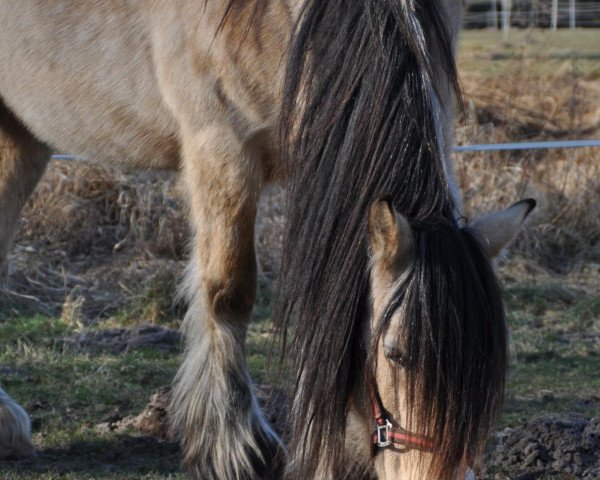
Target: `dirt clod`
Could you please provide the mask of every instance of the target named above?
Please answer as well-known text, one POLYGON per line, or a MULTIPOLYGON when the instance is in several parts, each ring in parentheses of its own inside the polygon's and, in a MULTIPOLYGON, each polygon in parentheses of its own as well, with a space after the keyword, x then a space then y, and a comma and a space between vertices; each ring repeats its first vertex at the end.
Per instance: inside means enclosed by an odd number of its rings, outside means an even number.
POLYGON ((150 347, 169 352, 178 350, 181 342, 181 335, 177 330, 153 325, 141 325, 128 329, 115 329, 96 331, 87 331, 68 338, 64 339, 64 345, 66 349, 74 349, 78 351, 85 351, 97 353, 104 352, 116 354, 123 353, 145 347, 150 347))
MULTIPOLYGON (((541 475, 567 474, 583 480, 591 480, 600 478, 600 417, 590 419, 576 414, 561 418, 551 417, 538 418, 512 429, 507 429, 498 435, 498 444, 487 464, 513 472, 518 471, 513 478, 522 480, 537 478, 541 475)), ((494 478, 492 475, 483 478, 494 478)))
MULTIPOLYGON (((139 415, 126 417, 112 416, 96 427, 100 433, 112 431, 123 431, 127 429, 136 430, 145 435, 162 440, 172 440, 168 414, 170 399, 170 389, 166 387, 161 389, 150 397, 149 403, 139 415)), ((288 402, 287 397, 283 391, 268 385, 255 385, 255 393, 268 421, 279 435, 284 435, 288 409, 288 402)))

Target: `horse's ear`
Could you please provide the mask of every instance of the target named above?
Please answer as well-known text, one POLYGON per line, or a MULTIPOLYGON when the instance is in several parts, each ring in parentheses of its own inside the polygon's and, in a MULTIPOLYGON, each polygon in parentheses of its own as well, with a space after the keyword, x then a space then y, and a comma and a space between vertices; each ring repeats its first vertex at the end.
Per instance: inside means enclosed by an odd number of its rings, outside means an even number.
POLYGON ((407 256, 412 248, 412 232, 408 220, 396 211, 389 200, 380 200, 373 204, 370 210, 369 221, 369 238, 372 252, 374 259, 383 261, 388 265, 396 265, 405 261, 407 256))
POLYGON ((536 206, 537 202, 533 199, 527 199, 519 202, 504 210, 483 217, 475 221, 468 228, 475 233, 482 243, 484 248, 491 257, 497 257, 502 251, 516 236, 522 224, 527 217, 536 206))

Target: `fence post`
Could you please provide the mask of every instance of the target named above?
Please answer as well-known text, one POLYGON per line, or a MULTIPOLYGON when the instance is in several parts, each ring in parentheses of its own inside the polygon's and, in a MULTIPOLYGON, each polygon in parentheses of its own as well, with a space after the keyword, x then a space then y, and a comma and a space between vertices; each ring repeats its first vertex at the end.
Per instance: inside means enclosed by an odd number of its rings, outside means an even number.
POLYGON ((503 24, 504 40, 508 40, 510 25, 511 14, 512 0, 502 0, 502 12, 503 24))
POLYGON ((529 10, 529 14, 528 25, 531 29, 537 27, 537 4, 533 1, 530 5, 529 10))
POLYGON ((570 0, 569 10, 570 14, 570 30, 574 30, 576 26, 576 1, 574 0, 570 0))
POLYGON ((558 0, 552 0, 552 16, 551 18, 552 30, 555 31, 557 30, 558 20, 558 0))
POLYGON ((497 5, 497 0, 491 0, 491 11, 492 21, 491 25, 494 30, 498 30, 498 26, 497 5))

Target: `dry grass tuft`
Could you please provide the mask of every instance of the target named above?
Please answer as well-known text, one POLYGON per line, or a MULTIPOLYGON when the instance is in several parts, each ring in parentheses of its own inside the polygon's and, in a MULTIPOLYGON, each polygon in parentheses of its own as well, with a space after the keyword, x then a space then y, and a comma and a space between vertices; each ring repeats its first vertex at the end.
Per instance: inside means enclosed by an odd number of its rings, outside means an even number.
MULTIPOLYGON (((40 184, 24 208, 19 235, 9 261, 9 271, 0 290, 0 309, 7 312, 16 309, 61 316, 65 323, 76 328, 83 328, 95 319, 120 315, 111 323, 120 324, 143 322, 175 324, 182 317, 185 307, 177 295, 187 251, 189 232, 187 217, 176 174, 164 172, 130 174, 117 169, 88 163, 53 161, 40 184)), ((259 252, 259 271, 270 279, 277 267, 283 220, 283 192, 274 186, 262 199, 257 229, 257 248, 259 252)))
POLYGON ((24 208, 17 242, 9 259, 9 269, 0 292, 0 304, 5 312, 17 307, 53 315, 60 315, 67 324, 80 327, 97 318, 105 318, 126 307, 135 319, 152 323, 171 321, 182 313, 183 306, 175 301, 175 292, 185 255, 188 232, 185 210, 180 199, 175 175, 163 172, 129 174, 119 170, 86 163, 53 161, 40 184, 24 208))
POLYGON ((22 237, 25 241, 37 238, 42 231, 50 244, 63 244, 69 256, 88 255, 92 253, 118 251, 129 248, 143 249, 155 255, 177 258, 182 256, 186 246, 187 232, 186 218, 179 197, 176 178, 169 173, 147 173, 127 174, 119 170, 86 163, 53 161, 50 165, 46 176, 25 207, 22 237))
MULTIPOLYGON (((584 149, 457 154, 457 169, 465 200, 466 213, 470 217, 489 211, 505 207, 524 197, 535 197, 540 205, 524 233, 513 246, 513 251, 557 270, 568 270, 584 262, 600 262, 600 149, 584 149)), ((467 101, 466 112, 457 125, 457 143, 497 143, 534 140, 555 140, 600 138, 600 87, 597 82, 579 75, 574 64, 571 70, 557 72, 553 75, 540 76, 528 68, 526 60, 515 60, 513 69, 505 75, 489 76, 473 73, 463 74, 463 85, 467 101)))

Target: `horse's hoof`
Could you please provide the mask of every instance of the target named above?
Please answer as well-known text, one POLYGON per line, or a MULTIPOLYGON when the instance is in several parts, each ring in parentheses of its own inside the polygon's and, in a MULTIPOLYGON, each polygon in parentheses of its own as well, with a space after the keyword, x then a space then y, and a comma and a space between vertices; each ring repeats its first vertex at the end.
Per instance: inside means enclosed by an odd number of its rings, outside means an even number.
POLYGON ((36 454, 31 437, 31 423, 26 411, 0 389, 0 458, 32 456, 36 454))
POLYGON ((285 463, 285 454, 282 442, 264 418, 257 401, 249 385, 240 386, 219 392, 218 389, 203 389, 194 402, 190 402, 191 396, 176 396, 170 408, 172 425, 182 445, 184 465, 194 479, 211 480, 276 480, 282 477, 285 463))
POLYGON ((219 438, 217 443, 210 445, 195 443, 194 439, 187 439, 183 440, 184 456, 184 464, 189 472, 195 479, 210 480, 277 480, 282 478, 285 464, 285 453, 279 439, 272 436, 270 432, 262 431, 251 432, 238 426, 219 438))

